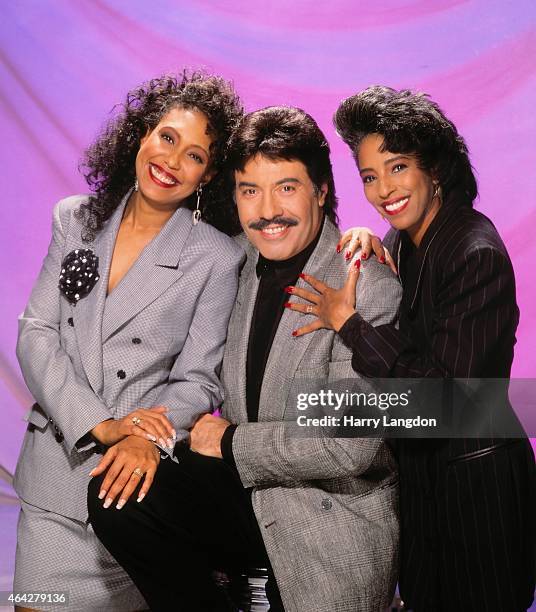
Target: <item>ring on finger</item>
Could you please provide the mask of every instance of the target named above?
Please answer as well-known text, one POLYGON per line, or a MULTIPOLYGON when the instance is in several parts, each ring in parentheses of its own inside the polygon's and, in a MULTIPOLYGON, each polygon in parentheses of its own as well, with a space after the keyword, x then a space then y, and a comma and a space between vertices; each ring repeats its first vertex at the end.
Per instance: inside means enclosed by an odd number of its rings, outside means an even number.
POLYGON ((311 314, 313 310, 313 306, 311 305, 307 305, 306 309, 306 313, 311 314))
POLYGON ((141 468, 137 467, 133 470, 132 475, 138 476, 139 478, 143 477, 144 474, 141 468))
POLYGON ((138 426, 142 421, 142 419, 138 417, 132 417, 132 421, 134 425, 138 426))

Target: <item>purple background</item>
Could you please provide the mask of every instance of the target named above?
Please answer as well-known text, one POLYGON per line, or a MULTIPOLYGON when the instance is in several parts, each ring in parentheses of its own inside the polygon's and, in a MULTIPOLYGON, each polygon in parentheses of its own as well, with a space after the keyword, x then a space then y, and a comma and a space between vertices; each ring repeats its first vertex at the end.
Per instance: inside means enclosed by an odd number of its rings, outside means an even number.
POLYGON ((536 4, 533 0, 469 0, 299 1, 163 0, 19 0, 2 4, 0 61, 2 166, 1 248, 0 303, 0 400, 3 412, 0 433, 0 466, 13 471, 24 428, 21 418, 31 402, 15 360, 16 317, 23 309, 49 241, 51 207, 60 197, 86 191, 76 168, 83 148, 92 140, 115 103, 121 101, 129 88, 152 76, 186 66, 203 67, 234 80, 248 110, 274 104, 299 105, 315 117, 331 142, 342 226, 369 225, 382 235, 386 229, 365 201, 351 156, 332 128, 331 117, 341 99, 372 83, 424 90, 437 100, 467 139, 478 176, 481 197, 477 207, 491 217, 506 242, 516 270, 521 317, 514 369, 516 377, 534 377, 533 353, 536 345, 536 317, 534 279, 536 208, 535 136, 536 4))

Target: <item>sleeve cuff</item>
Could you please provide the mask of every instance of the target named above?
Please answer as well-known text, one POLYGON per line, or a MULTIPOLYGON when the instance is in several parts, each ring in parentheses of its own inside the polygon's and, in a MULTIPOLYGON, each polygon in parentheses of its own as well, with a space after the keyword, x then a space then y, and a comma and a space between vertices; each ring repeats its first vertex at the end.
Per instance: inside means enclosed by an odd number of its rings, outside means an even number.
POLYGON ((359 338, 367 331, 370 326, 370 324, 366 322, 360 314, 356 312, 350 317, 347 320, 340 329, 338 333, 345 345, 352 350, 356 345, 359 338))
POLYGON ((232 467, 236 469, 236 466, 232 448, 234 434, 238 426, 231 424, 225 430, 221 439, 220 446, 222 457, 225 462, 232 467))

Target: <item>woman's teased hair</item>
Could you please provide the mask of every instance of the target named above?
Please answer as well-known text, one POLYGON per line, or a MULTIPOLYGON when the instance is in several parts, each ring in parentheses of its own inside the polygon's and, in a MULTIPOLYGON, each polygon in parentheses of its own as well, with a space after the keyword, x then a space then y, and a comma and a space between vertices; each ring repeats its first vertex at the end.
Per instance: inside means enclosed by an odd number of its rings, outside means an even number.
POLYGON ((447 119, 437 104, 429 99, 427 95, 406 90, 399 91, 385 86, 372 86, 355 95, 348 98, 341 103, 334 116, 334 123, 337 131, 352 151, 356 161, 360 144, 365 137, 371 134, 380 134, 384 139, 382 151, 416 155, 420 168, 438 180, 441 187, 444 204, 472 206, 478 192, 476 180, 471 166, 465 141, 459 134, 454 124, 447 119))
POLYGON ((337 201, 329 148, 326 138, 313 118, 302 110, 294 107, 276 106, 264 108, 246 115, 232 137, 229 146, 227 166, 230 172, 243 171, 247 162, 258 154, 262 155, 272 160, 297 160, 303 163, 312 182, 318 191, 325 183, 328 188, 323 208, 324 213, 336 226, 338 222, 337 212, 337 201))
MULTIPOLYGON (((210 167, 216 171, 216 175, 203 189, 202 205, 203 219, 227 234, 239 233, 240 229, 234 203, 222 171, 227 141, 243 115, 242 105, 231 84, 222 78, 198 72, 189 73, 185 71, 179 76, 166 75, 153 79, 130 91, 118 114, 111 119, 95 142, 87 149, 80 168, 93 194, 77 211, 77 217, 83 223, 82 239, 91 242, 135 182, 135 162, 142 138, 157 125, 165 114, 176 107, 197 110, 205 114, 208 120, 208 133, 213 140, 210 149, 210 167)), ((191 209, 195 207, 196 196, 195 192, 182 204, 191 209)))

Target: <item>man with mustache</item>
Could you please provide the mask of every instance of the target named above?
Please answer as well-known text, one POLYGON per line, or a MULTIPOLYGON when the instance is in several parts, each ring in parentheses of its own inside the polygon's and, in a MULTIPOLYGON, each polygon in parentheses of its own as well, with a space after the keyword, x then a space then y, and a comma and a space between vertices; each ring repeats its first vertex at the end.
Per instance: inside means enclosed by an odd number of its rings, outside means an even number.
MULTIPOLYGON (((344 285, 348 309, 357 309, 373 326, 395 321, 401 292, 396 276, 375 259, 345 263, 335 250, 338 240, 335 191, 328 142, 312 118, 298 108, 270 107, 247 115, 232 138, 228 160, 235 179, 235 200, 244 235, 238 238, 247 255, 229 328, 222 372, 225 394, 222 416, 204 415, 191 430, 191 450, 179 456, 180 483, 178 476, 167 488, 160 472, 169 468, 170 461, 162 461, 151 489, 142 504, 127 503, 120 521, 112 518, 114 534, 104 542, 145 594, 138 581, 158 581, 163 601, 179 587, 185 589, 182 572, 187 571, 194 590, 210 589, 208 582, 200 583, 201 548, 212 568, 265 563, 271 577, 267 589, 272 610, 375 612, 390 605, 397 577, 398 533, 396 469, 388 446, 379 438, 337 438, 298 432, 296 396, 294 392, 299 381, 309 381, 311 388, 354 377, 350 353, 335 332, 320 328, 312 334, 295 333, 302 325, 301 314, 285 307, 290 300, 296 302, 308 274, 336 287, 344 285), (129 555, 124 552, 126 540, 140 537, 148 525, 154 535, 155 513, 163 515, 151 548, 140 543, 129 555), (180 565, 154 569, 154 549, 173 552, 180 565), (179 562, 183 554, 176 544, 186 544, 197 574, 179 562), (169 577, 163 581, 158 574, 168 570, 169 577), (355 289, 358 273, 363 277, 355 289)), ((92 517, 96 532, 95 519, 106 516, 104 510, 92 517)))

